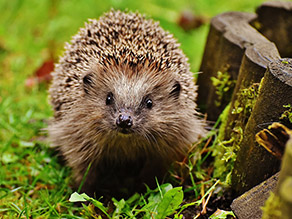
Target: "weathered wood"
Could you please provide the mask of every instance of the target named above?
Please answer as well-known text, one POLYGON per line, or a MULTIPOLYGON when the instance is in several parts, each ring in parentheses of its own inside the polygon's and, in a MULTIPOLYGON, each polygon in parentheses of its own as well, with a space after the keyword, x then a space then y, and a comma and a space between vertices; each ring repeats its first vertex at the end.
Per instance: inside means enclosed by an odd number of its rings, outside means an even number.
POLYGON ((258 7, 256 12, 258 16, 257 20, 254 22, 254 26, 258 28, 258 30, 270 40, 275 43, 282 57, 292 57, 292 2, 285 1, 279 2, 281 1, 270 1, 272 2, 267 2, 258 7))
POLYGON ((228 116, 228 122, 226 123, 224 140, 227 140, 231 138, 232 132, 235 127, 239 127, 244 128, 249 117, 258 92, 257 91, 260 82, 263 77, 269 63, 273 61, 278 60, 280 56, 276 47, 273 43, 264 41, 264 42, 261 41, 247 48, 244 54, 240 68, 238 77, 235 89, 232 96, 231 105, 228 116))
POLYGON ((224 96, 219 105, 214 102, 219 98, 216 93, 216 89, 213 85, 211 78, 217 76, 218 71, 224 72, 228 72, 231 81, 236 80, 238 75, 243 55, 244 55, 245 49, 259 43, 268 43, 270 42, 248 23, 256 19, 256 15, 254 14, 239 12, 227 12, 219 15, 213 18, 211 22, 210 29, 202 62, 200 70, 203 74, 199 74, 198 79, 199 88, 198 93, 198 102, 199 106, 203 111, 207 112, 208 120, 216 120, 218 116, 222 111, 230 100, 233 91, 232 87, 224 96))
MULTIPOLYGON (((279 160, 263 148, 256 143, 255 138, 256 133, 265 128, 272 123, 280 120, 281 115, 285 110, 284 105, 292 104, 292 59, 281 59, 269 64, 262 83, 261 86, 259 95, 250 117, 245 128, 243 140, 240 145, 232 176, 232 186, 238 195, 243 193, 266 179, 279 170, 280 164, 279 160)), ((286 126, 291 128, 291 123, 287 123, 286 126)))
POLYGON ((254 187, 239 197, 232 201, 231 208, 235 214, 238 219, 258 219, 262 218, 262 212, 261 207, 264 206, 265 201, 266 201, 270 194, 270 192, 274 192, 276 189, 277 184, 279 175, 279 173, 276 173, 276 174, 260 184, 254 187))

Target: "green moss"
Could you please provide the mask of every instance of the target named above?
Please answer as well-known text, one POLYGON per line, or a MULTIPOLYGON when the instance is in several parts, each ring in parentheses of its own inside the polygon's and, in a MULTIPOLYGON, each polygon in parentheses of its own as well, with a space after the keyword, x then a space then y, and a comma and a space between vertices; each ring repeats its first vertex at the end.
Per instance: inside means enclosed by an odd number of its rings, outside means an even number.
POLYGON ((288 120, 291 124, 292 122, 292 108, 291 104, 286 104, 288 105, 283 105, 284 108, 288 110, 285 110, 282 114, 279 119, 284 120, 288 120))
POLYGON ((282 218, 281 209, 281 205, 280 198, 273 193, 271 192, 270 196, 269 197, 266 201, 264 206, 262 208, 263 214, 262 219, 282 218))
POLYGON ((232 114, 241 114, 240 117, 243 118, 249 118, 250 115, 259 93, 259 88, 260 84, 259 83, 255 83, 250 86, 251 87, 240 89, 240 91, 238 93, 238 97, 235 102, 234 105, 234 107, 232 111, 232 114))
POLYGON ((227 122, 229 120, 227 120, 230 109, 231 103, 229 103, 225 108, 221 114, 220 113, 219 119, 221 123, 218 133, 218 140, 223 140, 225 135, 224 136, 225 130, 225 126, 226 128, 227 122))
POLYGON ((236 127, 233 132, 232 137, 228 140, 222 140, 221 136, 219 136, 217 141, 216 144, 217 150, 214 150, 213 156, 215 156, 215 162, 214 167, 215 165, 214 176, 215 178, 219 178, 224 182, 228 184, 232 183, 231 182, 231 178, 230 178, 236 158, 236 152, 241 142, 243 137, 242 133, 243 133, 242 129, 240 127, 236 127))
POLYGON ((215 157, 215 161, 214 166, 215 167, 213 176, 216 178, 220 178, 221 181, 226 183, 229 184, 230 182, 230 175, 231 171, 233 168, 234 160, 236 159, 235 154, 233 150, 234 148, 229 146, 234 143, 235 139, 231 137, 231 139, 226 141, 224 140, 225 134, 225 129, 227 124, 227 120, 230 108, 230 104, 229 104, 220 115, 219 119, 221 122, 220 129, 219 127, 218 135, 214 142, 214 149, 212 155, 213 156, 215 157))
POLYGON ((220 116, 222 123, 219 130, 218 135, 215 141, 215 148, 213 154, 215 157, 215 164, 214 177, 219 177, 223 181, 230 185, 231 181, 230 178, 236 158, 236 153, 243 139, 243 134, 244 128, 251 113, 254 105, 258 96, 260 83, 255 83, 250 86, 251 87, 240 89, 230 115, 229 115, 230 109, 230 104, 226 107, 224 111, 220 116), (229 136, 226 136, 226 130, 231 126, 231 130, 229 136), (233 116, 231 123, 228 117, 229 116, 233 116))
POLYGON ((217 107, 221 106, 222 103, 230 100, 231 96, 230 95, 231 91, 233 90, 235 86, 236 80, 232 80, 231 76, 230 75, 227 71, 221 72, 222 71, 218 71, 216 77, 211 77, 211 82, 212 80, 213 85, 216 89, 217 99, 215 100, 215 104, 217 107))

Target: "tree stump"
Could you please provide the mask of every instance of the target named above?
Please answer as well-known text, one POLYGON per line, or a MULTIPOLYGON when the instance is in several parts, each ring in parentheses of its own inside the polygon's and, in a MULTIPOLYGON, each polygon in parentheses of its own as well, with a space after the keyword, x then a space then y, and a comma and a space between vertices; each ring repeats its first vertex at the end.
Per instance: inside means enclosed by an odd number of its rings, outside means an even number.
POLYGON ((234 134, 234 129, 240 128, 244 129, 253 107, 255 101, 257 97, 259 85, 263 77, 269 63, 276 60, 280 58, 280 56, 276 47, 273 43, 264 41, 253 45, 247 48, 244 54, 240 68, 236 86, 234 90, 228 115, 228 120, 225 128, 224 139, 227 140, 232 138, 234 134))
POLYGON ((292 15, 291 17, 292 11, 292 2, 286 2, 273 1, 267 2, 262 4, 257 10, 257 19, 253 22, 255 27, 265 36, 271 41, 275 43, 282 57, 292 57, 292 15))
POLYGON ((264 206, 265 202, 268 198, 271 192, 275 192, 277 184, 279 175, 279 173, 276 173, 276 174, 260 184, 254 187, 250 190, 246 192, 242 195, 234 200, 233 201, 231 205, 231 209, 235 214, 237 218, 238 219, 261 219, 262 217, 262 212, 261 207, 264 206))
MULTIPOLYGON (((281 59, 269 64, 266 72, 259 92, 260 92, 250 117, 245 128, 243 141, 241 142, 234 168, 232 178, 232 186, 235 191, 239 195, 266 179, 279 170, 280 165, 280 161, 270 154, 262 147, 255 142, 255 134, 272 123, 280 121, 281 116, 285 110, 284 106, 288 104, 292 104, 292 59, 281 59)), ((291 127, 292 124, 288 122, 286 126, 291 127)))
POLYGON ((247 48, 257 44, 271 43, 254 28, 249 24, 257 18, 255 14, 239 12, 227 12, 214 17, 211 21, 210 29, 200 69, 203 73, 198 75, 198 82, 199 86, 198 95, 198 103, 201 110, 206 112, 208 120, 215 121, 226 106, 230 101, 235 83, 237 79, 240 67, 244 53, 247 48), (225 74, 223 78, 218 78, 218 82, 223 81, 228 77, 230 88, 223 93, 218 95, 218 89, 212 84, 212 79, 217 77, 218 72, 225 74))

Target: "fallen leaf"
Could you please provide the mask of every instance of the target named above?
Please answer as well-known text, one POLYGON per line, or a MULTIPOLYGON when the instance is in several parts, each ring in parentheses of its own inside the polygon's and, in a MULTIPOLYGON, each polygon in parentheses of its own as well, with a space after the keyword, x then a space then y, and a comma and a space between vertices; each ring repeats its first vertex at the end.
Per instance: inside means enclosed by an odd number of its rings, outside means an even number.
POLYGON ((257 142, 262 146, 270 153, 276 157, 276 158, 281 159, 283 155, 286 143, 288 141, 289 137, 292 133, 292 131, 282 124, 275 122, 266 129, 264 129, 261 131, 257 133, 255 137, 257 142))
POLYGON ((69 202, 85 202, 86 200, 82 195, 81 193, 81 195, 76 192, 75 192, 72 194, 71 195, 69 199, 69 202))
POLYGON ((226 216, 232 216, 230 217, 235 218, 235 216, 233 212, 231 211, 226 211, 218 209, 217 209, 215 213, 210 216, 210 219, 222 219, 229 218, 226 216))
POLYGON ((34 74, 34 76, 30 77, 26 80, 25 85, 26 87, 31 88, 37 85, 37 84, 44 83, 46 84, 50 82, 52 78, 51 73, 54 69, 54 62, 51 58, 50 60, 45 61, 40 68, 38 68, 34 74))
POLYGON ((181 27, 186 31, 187 31, 198 28, 199 27, 207 22, 207 20, 205 17, 201 16, 196 16, 192 11, 188 10, 183 10, 185 11, 182 11, 179 18, 177 24, 181 27))

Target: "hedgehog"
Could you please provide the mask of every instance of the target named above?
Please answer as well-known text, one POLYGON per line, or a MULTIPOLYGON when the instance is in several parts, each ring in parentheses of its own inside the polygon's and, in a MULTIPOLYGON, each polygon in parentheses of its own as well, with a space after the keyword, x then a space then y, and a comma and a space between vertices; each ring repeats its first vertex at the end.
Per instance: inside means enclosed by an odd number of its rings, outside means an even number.
POLYGON ((196 103, 197 89, 186 57, 180 48, 179 44, 169 32, 163 30, 158 23, 146 18, 138 13, 111 10, 98 19, 90 19, 79 31, 65 47, 65 51, 52 73, 53 79, 49 91, 51 104, 54 111, 54 116, 48 127, 49 136, 52 146, 56 146, 64 158, 68 166, 72 168, 73 176, 76 186, 84 182, 82 190, 90 194, 128 194, 138 191, 147 185, 156 184, 155 179, 162 180, 171 164, 184 158, 195 141, 205 134, 205 123, 198 112, 196 103))

